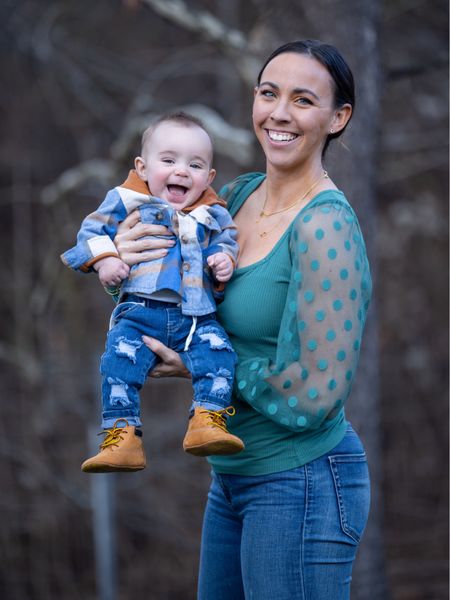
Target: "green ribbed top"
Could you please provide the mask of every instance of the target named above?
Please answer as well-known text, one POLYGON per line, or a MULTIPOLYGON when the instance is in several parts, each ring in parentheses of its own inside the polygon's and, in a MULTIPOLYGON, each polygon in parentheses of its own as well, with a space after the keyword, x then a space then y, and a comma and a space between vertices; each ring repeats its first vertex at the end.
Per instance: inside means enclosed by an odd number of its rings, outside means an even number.
MULTIPOLYGON (((217 472, 251 475, 261 475, 298 467, 326 453, 342 440, 347 425, 343 406, 349 395, 358 360, 362 334, 371 293, 371 279, 363 237, 355 215, 342 192, 330 190, 319 193, 302 209, 275 246, 265 258, 249 266, 237 269, 226 288, 225 298, 218 308, 218 316, 228 333, 239 360, 236 372, 233 401, 237 414, 229 419, 229 430, 244 440, 246 450, 237 455, 208 457, 209 462, 217 472)), ((233 217, 248 197, 264 180, 265 174, 250 173, 240 177, 221 190, 220 196, 226 200, 233 217)))

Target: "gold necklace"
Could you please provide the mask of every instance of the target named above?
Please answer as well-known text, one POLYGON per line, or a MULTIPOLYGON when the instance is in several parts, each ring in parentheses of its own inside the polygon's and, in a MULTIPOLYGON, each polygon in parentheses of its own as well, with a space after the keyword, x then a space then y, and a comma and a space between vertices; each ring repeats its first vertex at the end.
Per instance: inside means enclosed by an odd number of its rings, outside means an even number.
MULTIPOLYGON (((259 224, 263 218, 289 211, 291 209, 296 205, 306 198, 315 187, 319 184, 322 179, 328 178, 328 173, 324 170, 322 174, 302 196, 289 206, 279 210, 273 211, 269 213, 265 211, 265 207, 267 200, 267 194, 266 196, 263 207, 260 213, 259 217, 256 221, 256 224, 259 224)), ((259 237, 265 237, 277 228, 281 222, 281 218, 274 227, 268 231, 258 232, 259 237)))

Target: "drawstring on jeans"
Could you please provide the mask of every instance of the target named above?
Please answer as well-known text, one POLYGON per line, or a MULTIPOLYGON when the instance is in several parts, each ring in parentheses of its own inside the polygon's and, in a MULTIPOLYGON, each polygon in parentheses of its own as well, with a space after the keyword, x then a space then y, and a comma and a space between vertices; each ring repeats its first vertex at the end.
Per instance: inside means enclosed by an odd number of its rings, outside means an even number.
POLYGON ((184 350, 184 352, 188 350, 195 332, 197 324, 197 316, 193 316, 193 321, 187 338, 185 343, 184 350))

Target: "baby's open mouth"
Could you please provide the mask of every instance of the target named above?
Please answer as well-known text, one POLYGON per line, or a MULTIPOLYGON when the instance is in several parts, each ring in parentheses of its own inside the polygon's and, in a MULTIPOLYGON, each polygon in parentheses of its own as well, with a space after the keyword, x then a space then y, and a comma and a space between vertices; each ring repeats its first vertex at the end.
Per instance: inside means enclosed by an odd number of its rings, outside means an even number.
POLYGON ((173 184, 167 186, 167 188, 170 194, 176 197, 182 197, 187 193, 188 189, 187 187, 179 185, 173 184))

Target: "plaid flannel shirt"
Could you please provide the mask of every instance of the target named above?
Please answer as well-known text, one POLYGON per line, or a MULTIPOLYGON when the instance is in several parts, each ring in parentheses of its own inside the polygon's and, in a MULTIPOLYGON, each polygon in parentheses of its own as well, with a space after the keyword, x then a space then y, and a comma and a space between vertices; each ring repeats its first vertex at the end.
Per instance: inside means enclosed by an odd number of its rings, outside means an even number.
POLYGON ((171 290, 180 296, 182 312, 188 315, 199 316, 215 312, 216 302, 222 300, 224 286, 214 281, 211 271, 206 262, 207 256, 224 251, 236 264, 238 251, 237 230, 225 206, 212 189, 208 188, 197 202, 181 211, 173 209, 166 201, 152 196, 145 182, 139 179, 135 171, 130 171, 128 178, 123 184, 110 190, 97 210, 85 218, 78 233, 76 245, 62 254, 60 259, 70 268, 84 272, 91 271, 94 263, 107 256, 118 256, 114 241, 118 226, 132 210, 138 209, 143 223, 163 225, 173 232, 176 243, 164 257, 135 265, 131 268, 129 276, 121 283, 120 298, 127 294, 149 295, 161 290, 171 290))

